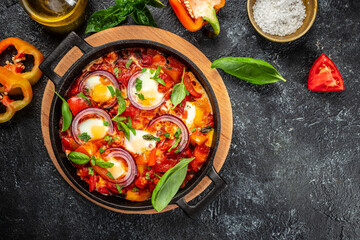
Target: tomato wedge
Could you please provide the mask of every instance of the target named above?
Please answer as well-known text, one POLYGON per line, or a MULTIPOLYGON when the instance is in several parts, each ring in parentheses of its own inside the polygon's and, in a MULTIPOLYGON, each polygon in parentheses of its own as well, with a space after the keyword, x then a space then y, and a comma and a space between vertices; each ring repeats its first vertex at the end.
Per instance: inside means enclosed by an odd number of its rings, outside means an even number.
POLYGON ((312 67, 309 74, 308 83, 308 89, 312 91, 321 92, 329 92, 342 91, 345 89, 343 79, 338 69, 331 59, 324 54, 322 54, 315 62, 312 67))
POLYGON ((70 98, 67 101, 72 112, 74 116, 80 111, 85 108, 89 107, 89 105, 86 101, 86 100, 80 97, 75 96, 70 98))

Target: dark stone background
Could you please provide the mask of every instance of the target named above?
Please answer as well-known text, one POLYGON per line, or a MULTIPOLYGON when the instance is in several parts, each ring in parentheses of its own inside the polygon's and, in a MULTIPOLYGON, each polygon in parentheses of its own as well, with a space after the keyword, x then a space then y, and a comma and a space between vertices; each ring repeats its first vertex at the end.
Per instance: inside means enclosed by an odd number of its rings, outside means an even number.
MULTIPOLYGON (((212 61, 223 56, 244 56, 263 59, 273 64, 288 81, 264 86, 255 86, 220 72, 228 89, 233 107, 234 125, 233 139, 228 158, 220 174, 229 184, 229 189, 208 206, 198 219, 190 219, 179 209, 161 215, 124 215, 100 208, 75 192, 62 178, 53 165, 43 145, 40 124, 41 99, 46 83, 44 77, 34 88, 34 99, 28 107, 15 115, 10 122, 0 125, 0 220, 1 238, 6 239, 60 239, 282 239, 360 239, 359 140, 360 134, 359 82, 360 56, 360 0, 320 0, 316 22, 307 35, 294 42, 286 44, 271 43, 257 34, 250 24, 246 11, 246 1, 228 1, 218 14, 222 31, 217 39, 209 39, 200 32, 192 33, 185 30, 169 6, 164 9, 151 9, 159 27, 180 35, 198 47, 212 61), (307 90, 307 78, 311 65, 321 53, 325 53, 336 63, 344 78, 346 90, 338 93, 315 93, 307 90)), ((0 6, 0 39, 12 36, 17 36, 34 44, 47 56, 63 39, 46 32, 29 18, 16 0, 2 0, 0 6)), ((90 0, 88 13, 111 6, 112 0, 90 0)), ((76 32, 84 38, 84 27, 76 32)), ((131 18, 123 24, 133 24, 131 18)))

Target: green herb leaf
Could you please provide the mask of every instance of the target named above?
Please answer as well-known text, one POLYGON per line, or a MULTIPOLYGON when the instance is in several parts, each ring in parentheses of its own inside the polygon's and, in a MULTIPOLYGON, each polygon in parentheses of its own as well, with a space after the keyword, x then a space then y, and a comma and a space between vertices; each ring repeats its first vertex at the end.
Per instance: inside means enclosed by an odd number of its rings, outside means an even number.
POLYGON ((183 85, 183 81, 185 74, 185 68, 184 68, 181 82, 176 84, 173 88, 170 99, 174 106, 173 105, 173 109, 185 99, 186 95, 190 94, 189 93, 184 84, 183 85))
POLYGON ((154 190, 152 194, 151 202, 155 210, 159 212, 167 206, 178 191, 186 176, 187 172, 188 165, 195 157, 187 159, 180 159, 180 162, 170 169, 161 177, 154 190))
POLYGON ((178 145, 181 139, 182 138, 177 138, 176 140, 172 145, 168 151, 169 152, 171 152, 171 150, 176 148, 178 145))
POLYGON ((112 120, 116 122, 120 122, 126 120, 126 117, 122 116, 117 116, 112 119, 112 120))
POLYGON ((125 111, 126 107, 125 99, 124 99, 120 90, 121 89, 116 89, 115 92, 118 104, 118 112, 116 116, 116 117, 120 115, 125 111))
POLYGON ((180 128, 177 128, 177 129, 174 135, 176 138, 180 136, 181 134, 182 133, 180 128))
POLYGON ((78 138, 86 142, 87 142, 92 138, 86 133, 88 132, 84 132, 84 133, 77 135, 78 138))
POLYGON ((122 187, 123 189, 122 185, 121 187, 117 184, 116 183, 116 187, 119 193, 121 194, 122 192, 122 187))
POLYGON ((162 67, 158 66, 153 77, 150 78, 154 80, 155 80, 155 81, 164 86, 166 86, 166 85, 163 79, 159 78, 160 73, 161 69, 161 68, 162 67))
POLYGON ((90 157, 83 153, 79 152, 70 152, 68 156, 69 160, 74 163, 77 164, 85 164, 89 162, 90 161, 90 157))
POLYGON ((200 131, 202 133, 206 133, 210 132, 213 128, 210 126, 205 126, 207 127, 203 127, 200 131))
POLYGON ((112 97, 115 95, 115 91, 113 87, 111 86, 107 86, 107 88, 108 88, 110 92, 112 97))
POLYGON ((85 95, 84 94, 83 92, 79 92, 81 93, 77 94, 77 96, 82 98, 86 101, 89 106, 92 106, 90 99, 85 95))
POLYGON ((274 67, 265 61, 251 58, 239 57, 224 57, 226 58, 221 58, 217 60, 212 63, 211 68, 219 68, 225 71, 225 72, 243 80, 247 81, 253 84, 261 85, 266 84, 282 81, 287 82, 274 67))
POLYGON ((128 15, 132 13, 135 10, 129 5, 125 10, 122 6, 116 5, 114 5, 106 9, 94 12, 90 17, 88 21, 85 33, 96 32, 97 32, 110 28, 114 27, 118 25, 126 19, 128 15))
POLYGON ((164 136, 167 138, 171 137, 170 136, 170 134, 166 132, 165 131, 164 136))
POLYGON ((158 138, 154 138, 155 141, 160 141, 162 139, 158 138))
POLYGON ((108 171, 106 174, 109 178, 114 179, 113 174, 112 176, 111 172, 108 171))
POLYGON ((150 173, 148 172, 146 172, 146 176, 145 179, 149 179, 147 180, 153 181, 150 177, 150 173))
POLYGON ((105 150, 104 150, 101 146, 99 150, 100 154, 104 153, 105 150))
POLYGON ((103 121, 103 125, 105 126, 109 126, 110 124, 110 123, 104 120, 103 121))
POLYGON ((156 137, 151 134, 145 134, 147 135, 143 135, 142 138, 145 140, 152 141, 150 140, 155 140, 156 137))
POLYGON ((146 100, 143 94, 139 93, 141 94, 138 93, 135 93, 135 95, 137 95, 140 100, 146 100))
POLYGON ((127 68, 129 68, 131 64, 133 61, 133 60, 131 57, 127 62, 125 66, 127 68))
POLYGON ((96 160, 94 156, 92 156, 90 161, 91 165, 93 165, 94 166, 96 162, 96 160))
POLYGON ((63 98, 54 90, 55 94, 61 99, 63 103, 62 104, 62 116, 63 118, 62 129, 61 131, 63 132, 67 130, 70 126, 72 121, 72 113, 68 104, 66 100, 63 98))
POLYGON ((147 68, 143 68, 140 73, 143 73, 147 71, 147 68))
POLYGON ((89 167, 88 170, 88 174, 91 176, 95 175, 94 174, 94 169, 91 167, 89 167))
POLYGON ((191 132, 195 132, 197 128, 193 128, 191 131, 191 132))
POLYGON ((165 5, 159 0, 147 0, 144 2, 148 5, 152 6, 156 8, 162 8, 167 6, 165 5))
POLYGON ((124 134, 127 139, 130 140, 130 131, 127 125, 123 122, 118 122, 117 126, 120 131, 123 131, 124 134))
POLYGON ((161 176, 155 173, 153 174, 160 179, 161 177, 161 176))
POLYGON ((153 77, 158 77, 160 74, 161 70, 161 66, 158 66, 155 72, 153 77))
POLYGON ((110 162, 107 162, 102 159, 98 158, 95 159, 95 164, 100 167, 103 168, 110 168, 114 166, 114 164, 110 162))
POLYGON ((117 78, 119 78, 119 69, 117 66, 114 70, 114 72, 117 78))
POLYGON ((135 187, 132 189, 132 192, 138 192, 139 190, 139 188, 135 187))
POLYGON ((142 87, 142 80, 141 80, 138 78, 137 77, 135 87, 137 92, 141 91, 142 87))
POLYGON ((135 23, 140 25, 144 25, 148 26, 157 27, 156 21, 154 19, 151 13, 147 7, 143 4, 144 5, 138 8, 132 13, 132 17, 135 23))
POLYGON ((152 169, 148 166, 145 167, 149 170, 150 170, 152 169))

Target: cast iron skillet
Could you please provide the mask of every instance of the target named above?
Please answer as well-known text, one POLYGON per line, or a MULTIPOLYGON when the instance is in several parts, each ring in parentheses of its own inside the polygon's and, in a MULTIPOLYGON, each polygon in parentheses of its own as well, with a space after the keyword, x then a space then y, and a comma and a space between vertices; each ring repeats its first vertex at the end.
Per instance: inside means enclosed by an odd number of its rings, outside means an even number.
MULTIPOLYGON (((44 74, 53 81, 56 87, 56 91, 63 96, 72 83, 79 75, 84 67, 92 61, 110 52, 131 47, 140 47, 157 49, 166 54, 174 56, 186 65, 195 75, 207 92, 214 111, 214 140, 207 160, 202 168, 192 180, 188 182, 186 186, 180 190, 172 200, 170 204, 176 204, 184 210, 189 216, 193 216, 197 214, 224 190, 227 186, 223 179, 218 175, 213 166, 214 157, 219 142, 220 130, 220 119, 218 106, 215 95, 209 83, 204 75, 196 65, 185 56, 179 52, 165 45, 153 41, 138 39, 124 40, 113 42, 96 47, 92 47, 72 31, 45 60, 40 67, 44 74), (206 175, 214 182, 214 187, 196 204, 190 205, 184 200, 184 196, 188 194, 206 175), (74 63, 64 75, 63 77, 58 76, 53 70, 53 65, 57 64, 62 57, 76 45, 83 53, 83 56, 74 63)), ((135 211, 140 211, 152 209, 151 201, 149 200, 142 202, 132 202, 120 197, 110 196, 105 196, 95 191, 90 193, 88 190, 88 185, 76 175, 76 168, 72 166, 62 150, 61 141, 59 134, 59 120, 61 116, 61 107, 62 101, 56 96, 52 102, 49 118, 49 123, 51 143, 58 162, 60 166, 70 181, 82 192, 87 196, 96 201, 109 207, 122 210, 135 211)))

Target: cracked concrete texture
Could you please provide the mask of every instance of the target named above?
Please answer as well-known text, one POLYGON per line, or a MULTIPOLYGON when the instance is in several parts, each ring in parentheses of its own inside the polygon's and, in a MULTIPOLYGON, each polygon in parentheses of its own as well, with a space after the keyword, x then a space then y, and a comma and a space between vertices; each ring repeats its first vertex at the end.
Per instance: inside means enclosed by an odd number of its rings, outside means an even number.
MULTIPOLYGON (((163 9, 151 9, 159 27, 180 35, 200 49, 211 61, 224 56, 243 56, 263 59, 274 65, 288 82, 262 86, 251 85, 220 71, 229 92, 233 109, 234 123, 233 140, 227 160, 220 174, 229 184, 229 189, 208 206, 198 219, 189 219, 179 209, 160 215, 123 215, 100 208, 79 195, 64 181, 51 162, 43 145, 40 124, 41 97, 46 84, 44 77, 34 88, 34 98, 30 106, 16 114, 11 122, 0 125, 0 194, 2 201, 0 208, 0 227, 2 234, 10 238, 67 239, 129 238, 136 239, 324 239, 360 239, 359 145, 360 129, 359 87, 360 55, 360 2, 355 0, 328 0, 318 1, 319 7, 315 24, 305 36, 295 42, 283 44, 269 42, 257 34, 248 21, 245 0, 228 1, 218 14, 221 25, 221 35, 215 39, 208 39, 201 31, 193 33, 184 29, 169 6, 163 9), (344 78, 346 90, 342 92, 321 94, 307 91, 307 76, 312 64, 321 53, 325 53, 336 63, 344 78)), ((0 4, 0 39, 16 36, 33 43, 47 56, 62 39, 45 31, 30 19, 15 0, 5 0, 5 4, 0 4)), ((89 0, 88 14, 112 5, 112 0, 101 1, 89 0)), ((84 37, 84 27, 76 32, 84 37)), ((133 20, 129 19, 123 24, 132 24, 133 20)))

